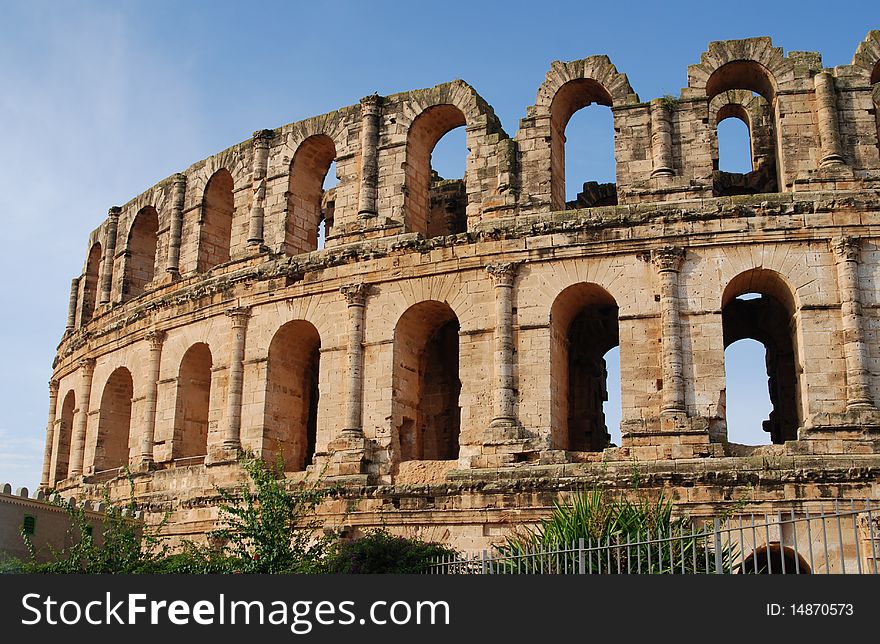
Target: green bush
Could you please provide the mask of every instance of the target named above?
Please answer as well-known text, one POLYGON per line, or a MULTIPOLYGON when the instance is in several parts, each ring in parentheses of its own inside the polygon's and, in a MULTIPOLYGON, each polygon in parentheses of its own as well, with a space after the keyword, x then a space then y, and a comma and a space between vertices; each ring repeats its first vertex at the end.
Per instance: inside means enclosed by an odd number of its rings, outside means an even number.
POLYGON ((392 535, 386 531, 381 529, 371 531, 361 538, 342 544, 328 565, 328 572, 347 574, 420 574, 426 572, 436 557, 455 554, 454 550, 441 545, 392 535))
MULTIPOLYGON (((690 520, 685 516, 673 517, 673 503, 660 494, 655 502, 637 494, 635 499, 625 496, 612 497, 602 489, 577 491, 567 503, 555 502, 553 513, 536 527, 515 531, 497 551, 505 559, 502 566, 523 572, 562 572, 580 564, 575 551, 564 557, 542 556, 538 553, 576 548, 582 538, 589 550, 584 562, 587 573, 638 572, 656 574, 714 572, 716 560, 712 544, 701 534, 692 534, 690 520), (653 540, 653 544, 638 543, 653 540)), ((723 571, 729 572, 734 555, 733 546, 727 546, 721 553, 723 571)))

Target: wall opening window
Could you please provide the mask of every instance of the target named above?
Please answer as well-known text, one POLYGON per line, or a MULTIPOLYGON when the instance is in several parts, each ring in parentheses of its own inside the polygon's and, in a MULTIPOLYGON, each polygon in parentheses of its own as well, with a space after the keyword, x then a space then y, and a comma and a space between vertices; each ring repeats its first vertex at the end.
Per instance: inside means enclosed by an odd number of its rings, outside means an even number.
POLYGON ((72 436, 74 417, 76 409, 75 394, 72 389, 66 395, 63 401, 60 417, 56 429, 57 438, 56 459, 53 481, 58 482, 68 477, 72 445, 72 436))
POLYGON ((458 458, 459 448, 460 414, 459 399, 461 384, 459 376, 459 321, 448 304, 435 301, 426 301, 412 306, 402 315, 394 330, 393 419, 396 430, 398 461, 419 460, 452 460, 458 458))
POLYGON ((155 273, 158 227, 158 214, 153 206, 148 206, 141 209, 136 216, 131 228, 128 239, 126 269, 123 288, 125 295, 132 297, 139 295, 144 292, 145 286, 153 280, 155 273))
MULTIPOLYGON (((737 276, 728 286, 722 299, 722 318, 724 346, 733 348, 729 354, 733 362, 725 367, 728 378, 735 377, 732 390, 736 392, 739 381, 746 379, 755 387, 755 381, 766 384, 770 407, 769 414, 759 421, 765 440, 777 444, 796 439, 799 425, 799 391, 794 337, 796 328, 794 301, 791 292, 775 272, 764 269, 753 269, 737 276), (740 352, 731 346, 746 338, 755 342, 741 345, 743 350, 751 354, 745 366, 751 373, 737 373, 743 366, 740 352), (760 344, 765 351, 764 365, 760 364, 760 351, 754 343, 760 344)), ((748 415, 742 414, 743 410, 733 408, 733 404, 743 404, 729 397, 726 402, 729 441, 736 442, 738 438, 753 441, 758 434, 755 415, 761 400, 748 402, 748 415)))
POLYGON ((294 255, 310 252, 322 248, 332 229, 337 179, 336 174, 336 148, 333 139, 323 133, 307 137, 298 147, 291 162, 287 198, 287 212, 285 234, 285 252, 294 255))
POLYGON ((266 400, 264 415, 263 453, 266 460, 274 463, 279 455, 283 460, 285 471, 302 471, 312 463, 315 450, 319 394, 320 339, 317 329, 311 324, 303 320, 295 320, 285 324, 277 331, 270 344, 268 355, 266 400))
POLYGON ((564 131, 564 164, 565 170, 566 208, 584 208, 617 204, 614 121, 610 107, 600 104, 593 104, 579 110, 572 115, 564 131))
POLYGON ((132 378, 129 370, 121 366, 112 373, 106 384, 101 398, 97 440, 94 467, 96 472, 108 470, 128 465, 129 458, 133 388, 132 378))
POLYGON ((207 272, 216 266, 230 261, 230 253, 233 213, 234 209, 234 188, 233 179, 229 171, 221 168, 214 173, 208 182, 204 194, 201 213, 199 247, 197 272, 207 272))
POLYGON ((566 82, 557 92, 551 104, 551 204, 554 211, 566 208, 583 208, 617 204, 616 171, 613 116, 611 112, 612 97, 602 85, 593 79, 581 78, 566 82), (580 111, 586 112, 573 121, 573 116, 580 111))
MULTIPOLYGON (((610 398, 608 390, 609 372, 606 357, 619 343, 618 307, 612 296, 596 284, 580 283, 567 288, 556 298, 551 309, 551 421, 553 442, 558 448, 573 451, 601 451, 612 443, 605 413, 605 406, 610 398)), ((619 399, 619 384, 615 393, 619 399)), ((619 356, 617 370, 619 374, 619 356)))
POLYGON ((427 108, 412 122, 407 140, 405 211, 408 230, 430 237, 464 232, 467 228, 466 212, 467 200, 466 184, 467 180, 465 164, 469 153, 466 147, 465 115, 456 107, 448 103, 427 108))
POLYGON ((173 460, 190 459, 194 462, 199 458, 203 458, 207 453, 212 372, 212 357, 209 347, 203 343, 197 343, 189 348, 182 359, 178 377, 172 456, 173 460))

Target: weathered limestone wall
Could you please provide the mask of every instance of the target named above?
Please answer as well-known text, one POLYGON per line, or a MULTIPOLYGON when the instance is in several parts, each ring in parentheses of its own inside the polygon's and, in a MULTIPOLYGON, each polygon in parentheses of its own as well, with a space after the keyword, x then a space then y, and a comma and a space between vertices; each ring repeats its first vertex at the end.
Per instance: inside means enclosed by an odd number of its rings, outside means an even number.
MULTIPOLYGON (((822 477, 824 463, 857 457, 870 472, 880 464, 880 349, 876 340, 880 326, 880 153, 876 115, 880 69, 880 32, 870 32, 850 65, 824 70, 819 54, 780 51, 767 38, 711 43, 679 96, 642 102, 606 56, 553 65, 513 139, 507 136, 490 106, 462 81, 385 97, 369 96, 354 106, 267 131, 191 166, 118 208, 90 235, 84 272, 72 281, 68 324, 53 367, 43 485, 91 496, 126 463, 134 470, 140 496, 173 515, 172 530, 195 535, 215 518, 211 485, 240 482, 239 448, 272 459, 285 454, 290 480, 319 475, 344 483, 361 525, 399 525, 393 498, 418 510, 410 523, 426 522, 462 544, 490 541, 526 507, 547 508, 556 477, 578 467, 617 465, 616 485, 622 485, 622 463, 654 468, 681 499, 709 504, 725 500, 720 488, 706 474, 697 500, 671 474, 683 467, 736 473, 754 449, 728 444, 724 354, 727 342, 752 336, 772 349, 774 412, 764 425, 773 444, 757 450, 822 477), (614 117, 618 205, 565 210, 564 131, 571 114, 593 102, 611 107, 614 117), (582 405, 605 387, 592 339, 621 347, 622 445, 606 445, 601 404, 582 405), (740 117, 751 129, 753 172, 737 176, 718 171, 717 123, 740 117), (469 153, 462 183, 433 184, 429 154, 443 133, 464 125, 469 153), (539 502, 482 487, 534 476, 539 502), (748 294, 762 297, 750 327, 731 327, 748 294), (415 485, 452 486, 425 506, 415 485), (468 505, 467 530, 452 529, 455 504, 468 505), (330 197, 320 187, 333 160, 339 182, 330 197), (436 223, 461 201, 465 217, 436 223), (323 249, 317 250, 322 216, 328 229, 323 249), (444 186, 455 186, 455 204, 444 202, 444 186), (474 533, 481 517, 492 527, 474 533)), ((797 494, 817 500, 850 490, 874 495, 854 473, 834 475, 835 490, 803 484, 797 494)), ((790 500, 782 468, 759 502, 790 500)), ((344 522, 340 510, 329 507, 327 521, 344 522)), ((573 481, 589 480, 594 470, 579 470, 573 481)))

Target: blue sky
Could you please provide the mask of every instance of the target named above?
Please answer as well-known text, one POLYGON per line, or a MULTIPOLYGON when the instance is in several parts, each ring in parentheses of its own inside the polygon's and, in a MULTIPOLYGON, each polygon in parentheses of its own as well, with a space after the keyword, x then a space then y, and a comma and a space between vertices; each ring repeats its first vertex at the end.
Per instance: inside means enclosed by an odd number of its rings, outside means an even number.
MULTIPOLYGON (((109 206, 124 203, 159 180, 248 137, 256 129, 274 127, 352 104, 368 93, 388 94, 463 78, 493 106, 508 133, 513 136, 551 62, 607 53, 643 100, 678 92, 686 83, 687 65, 697 62, 709 41, 765 35, 786 50, 821 51, 826 66, 847 64, 870 28, 880 28, 876 2, 849 2, 836 11, 824 2, 725 3, 619 2, 367 2, 58 2, 0 2, 0 209, 5 242, 0 261, 3 314, 0 318, 0 409, 0 481, 33 488, 39 481, 47 410, 47 386, 54 352, 64 328, 70 279, 82 271, 88 233, 102 221, 109 206)), ((575 116, 569 138, 586 140, 580 152, 568 152, 569 177, 613 177, 607 149, 610 141, 600 117, 575 116)), ((746 393, 741 409, 751 410, 759 423, 761 379, 742 378, 758 390, 746 393)), ((444 159, 445 150, 464 149, 452 134, 436 156, 442 175, 464 166, 444 159)))

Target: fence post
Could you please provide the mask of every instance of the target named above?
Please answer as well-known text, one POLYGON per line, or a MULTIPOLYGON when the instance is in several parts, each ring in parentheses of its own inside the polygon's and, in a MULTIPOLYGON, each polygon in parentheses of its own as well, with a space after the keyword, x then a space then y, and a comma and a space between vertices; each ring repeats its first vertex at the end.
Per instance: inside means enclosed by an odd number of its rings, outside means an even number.
POLYGON ((585 549, 584 551, 585 542, 584 538, 580 538, 578 547, 579 565, 579 574, 583 576, 586 572, 585 559, 585 549))
POLYGON ((487 551, 483 549, 482 553, 481 562, 481 574, 485 575, 486 573, 487 575, 487 551))
POLYGON ((714 535, 715 553, 715 574, 723 574, 722 548, 720 531, 721 525, 719 517, 715 517, 713 520, 714 535))

